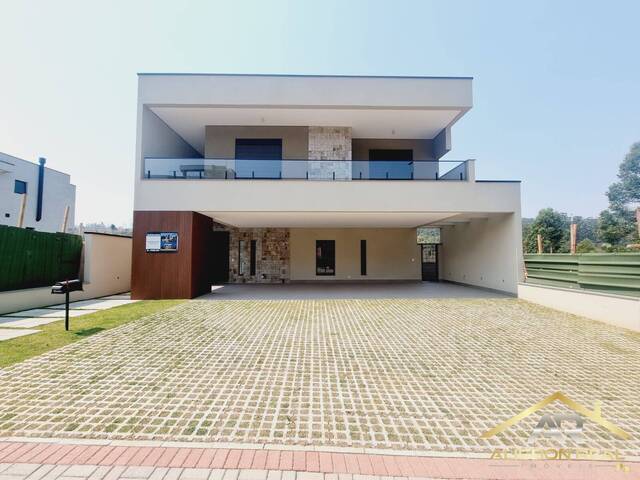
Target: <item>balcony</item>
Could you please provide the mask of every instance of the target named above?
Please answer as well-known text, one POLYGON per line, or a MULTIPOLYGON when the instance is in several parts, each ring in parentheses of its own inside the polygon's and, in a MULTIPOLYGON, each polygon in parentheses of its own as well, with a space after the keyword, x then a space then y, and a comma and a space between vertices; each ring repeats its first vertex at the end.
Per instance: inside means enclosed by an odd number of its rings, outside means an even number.
POLYGON ((144 179, 174 179, 190 180, 209 179, 232 180, 321 180, 336 181, 377 180, 399 181, 418 180, 443 181, 466 181, 471 179, 469 161, 439 161, 417 160, 408 161, 370 160, 338 160, 292 159, 275 160, 253 159, 179 158, 144 158, 144 179))

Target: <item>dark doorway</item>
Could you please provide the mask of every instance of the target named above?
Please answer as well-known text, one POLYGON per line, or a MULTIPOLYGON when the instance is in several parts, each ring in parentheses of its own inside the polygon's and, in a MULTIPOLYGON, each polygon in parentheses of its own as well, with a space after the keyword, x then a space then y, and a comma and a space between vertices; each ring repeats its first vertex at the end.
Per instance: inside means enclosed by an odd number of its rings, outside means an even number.
POLYGON ((216 284, 227 283, 229 279, 229 232, 223 231, 213 231, 212 234, 211 257, 211 283, 216 284))
POLYGON ((422 244, 421 247, 422 273, 422 281, 439 281, 438 256, 438 244, 422 244))
POLYGON ((316 275, 321 276, 335 276, 335 240, 316 240, 316 275))
POLYGON ((401 179, 409 179, 413 178, 413 150, 409 149, 371 149, 369 152, 369 174, 371 179, 382 179, 386 180, 401 179))

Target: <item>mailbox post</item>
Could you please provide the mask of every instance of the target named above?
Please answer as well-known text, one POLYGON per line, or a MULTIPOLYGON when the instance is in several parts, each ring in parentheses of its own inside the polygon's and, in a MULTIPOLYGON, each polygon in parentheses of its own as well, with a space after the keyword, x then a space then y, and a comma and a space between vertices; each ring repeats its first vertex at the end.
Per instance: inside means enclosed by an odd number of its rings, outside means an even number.
POLYGON ((52 287, 51 294, 65 294, 65 330, 68 331, 69 329, 69 296, 70 292, 75 291, 81 291, 83 290, 81 281, 77 279, 69 280, 58 282, 52 287))

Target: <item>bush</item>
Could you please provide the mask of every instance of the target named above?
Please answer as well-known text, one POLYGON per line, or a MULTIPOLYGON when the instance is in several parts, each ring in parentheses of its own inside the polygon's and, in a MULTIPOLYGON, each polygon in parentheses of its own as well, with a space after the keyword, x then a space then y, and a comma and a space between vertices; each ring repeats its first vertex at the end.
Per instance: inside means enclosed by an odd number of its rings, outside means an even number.
POLYGON ((577 244, 576 249, 576 253, 589 253, 594 252, 597 250, 595 245, 592 241, 588 239, 584 239, 577 244))

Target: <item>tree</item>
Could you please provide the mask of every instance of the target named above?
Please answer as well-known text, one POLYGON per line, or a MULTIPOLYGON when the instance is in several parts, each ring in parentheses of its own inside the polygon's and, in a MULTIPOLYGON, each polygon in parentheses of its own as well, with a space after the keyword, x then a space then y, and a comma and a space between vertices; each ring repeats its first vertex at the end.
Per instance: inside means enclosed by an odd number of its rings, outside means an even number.
POLYGON ((598 232, 600 239, 604 242, 614 246, 628 243, 633 241, 636 231, 633 216, 633 212, 627 210, 619 211, 608 209, 601 212, 598 222, 598 232))
POLYGON ((621 213, 627 210, 633 210, 640 205, 640 141, 632 145, 629 152, 619 167, 618 178, 619 180, 611 185, 607 193, 610 204, 610 209, 616 212, 621 213))
POLYGON ((609 208, 601 213, 598 222, 598 232, 602 240, 614 246, 629 243, 636 242, 638 238, 635 210, 640 204, 640 141, 631 146, 630 150, 619 167, 618 180, 609 187, 607 194, 609 201, 609 208))
POLYGON ((585 218, 578 216, 573 216, 573 222, 577 224, 577 237, 578 241, 588 239, 595 244, 599 243, 600 241, 598 234, 598 219, 590 217, 585 218))
POLYGON ((568 217, 565 213, 558 212, 550 208, 545 208, 540 211, 529 228, 524 242, 525 251, 529 253, 537 253, 537 235, 540 234, 543 240, 543 251, 547 253, 565 253, 569 251, 569 229, 570 221, 568 217))
POLYGON ((596 247, 594 243, 589 239, 584 239, 577 244, 576 249, 576 253, 587 253, 594 252, 596 251, 596 247))

